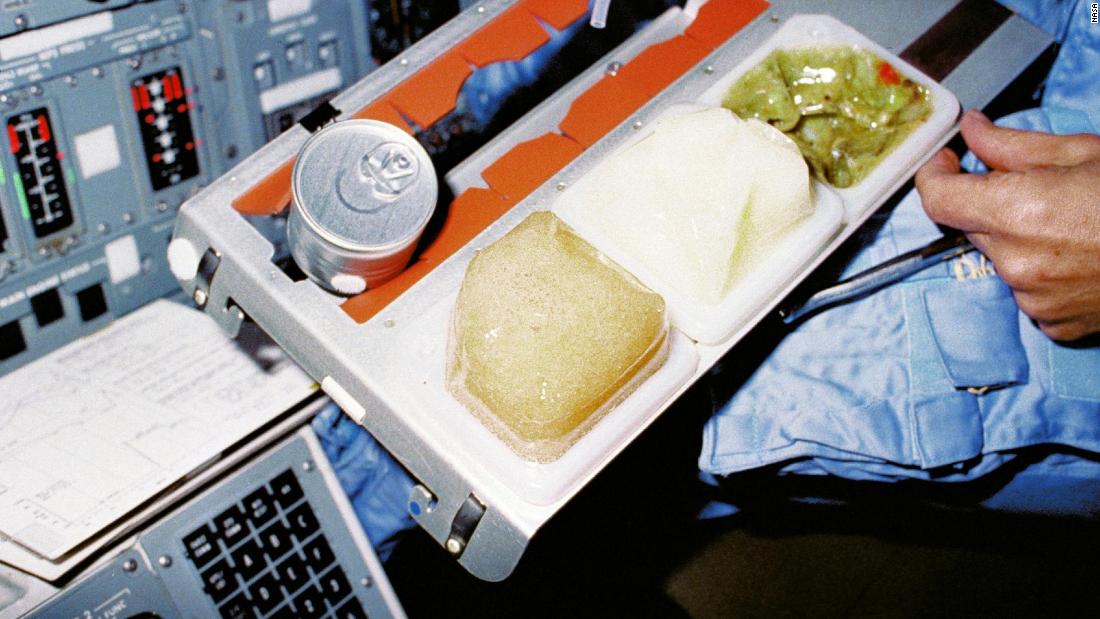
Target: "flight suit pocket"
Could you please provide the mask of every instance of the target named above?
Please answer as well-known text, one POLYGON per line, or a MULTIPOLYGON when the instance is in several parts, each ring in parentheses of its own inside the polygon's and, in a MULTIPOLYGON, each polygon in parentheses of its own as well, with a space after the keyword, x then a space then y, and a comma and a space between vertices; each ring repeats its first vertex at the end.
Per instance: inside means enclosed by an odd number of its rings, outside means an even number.
POLYGON ((971 390, 1002 387, 1026 382, 1028 377, 1028 362, 1020 336, 1019 311, 1009 288, 998 277, 983 277, 977 279, 954 281, 945 285, 928 287, 924 292, 924 301, 933 335, 942 363, 955 388, 971 390))

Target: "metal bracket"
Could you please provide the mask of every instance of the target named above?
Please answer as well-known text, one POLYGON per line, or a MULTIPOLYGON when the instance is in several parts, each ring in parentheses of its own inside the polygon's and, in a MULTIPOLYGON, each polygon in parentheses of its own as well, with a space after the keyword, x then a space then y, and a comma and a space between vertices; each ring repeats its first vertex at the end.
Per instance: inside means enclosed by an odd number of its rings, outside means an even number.
POLYGON ((450 533, 445 543, 445 547, 450 554, 456 558, 460 557, 465 549, 469 539, 485 513, 486 507, 475 495, 469 494, 452 522, 450 533))

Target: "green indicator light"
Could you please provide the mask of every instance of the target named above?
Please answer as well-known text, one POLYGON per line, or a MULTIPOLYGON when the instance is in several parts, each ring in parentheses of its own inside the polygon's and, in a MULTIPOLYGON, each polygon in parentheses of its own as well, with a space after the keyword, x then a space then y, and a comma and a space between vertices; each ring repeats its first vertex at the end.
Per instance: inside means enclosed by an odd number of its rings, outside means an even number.
POLYGON ((71 186, 75 184, 75 173, 72 167, 65 167, 65 173, 66 179, 69 185, 71 186))
POLYGON ((21 211, 23 215, 24 219, 30 220, 31 217, 21 178, 18 173, 13 173, 12 177, 21 211))

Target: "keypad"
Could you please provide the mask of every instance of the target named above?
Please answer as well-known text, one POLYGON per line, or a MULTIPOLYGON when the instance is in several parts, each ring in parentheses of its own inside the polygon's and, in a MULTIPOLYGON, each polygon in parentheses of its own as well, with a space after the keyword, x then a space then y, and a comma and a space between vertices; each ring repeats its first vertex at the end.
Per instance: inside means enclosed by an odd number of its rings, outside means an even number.
POLYGON ((224 619, 260 619, 290 617, 317 619, 352 619, 366 615, 319 522, 293 470, 287 468, 267 483, 252 490, 238 504, 230 505, 211 520, 194 529, 181 539, 186 556, 200 575, 203 588, 224 619))

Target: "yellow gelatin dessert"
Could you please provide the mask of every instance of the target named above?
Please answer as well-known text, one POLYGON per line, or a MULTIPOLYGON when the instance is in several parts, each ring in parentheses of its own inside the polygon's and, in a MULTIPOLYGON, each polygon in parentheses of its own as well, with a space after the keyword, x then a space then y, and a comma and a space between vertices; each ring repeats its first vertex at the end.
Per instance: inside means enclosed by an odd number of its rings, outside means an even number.
POLYGON ((452 317, 447 386, 453 395, 475 414, 516 453, 528 459, 545 462, 557 459, 606 412, 619 402, 664 362, 668 353, 668 328, 664 300, 595 249, 552 213, 535 212, 502 238, 478 252, 469 264, 452 317))

